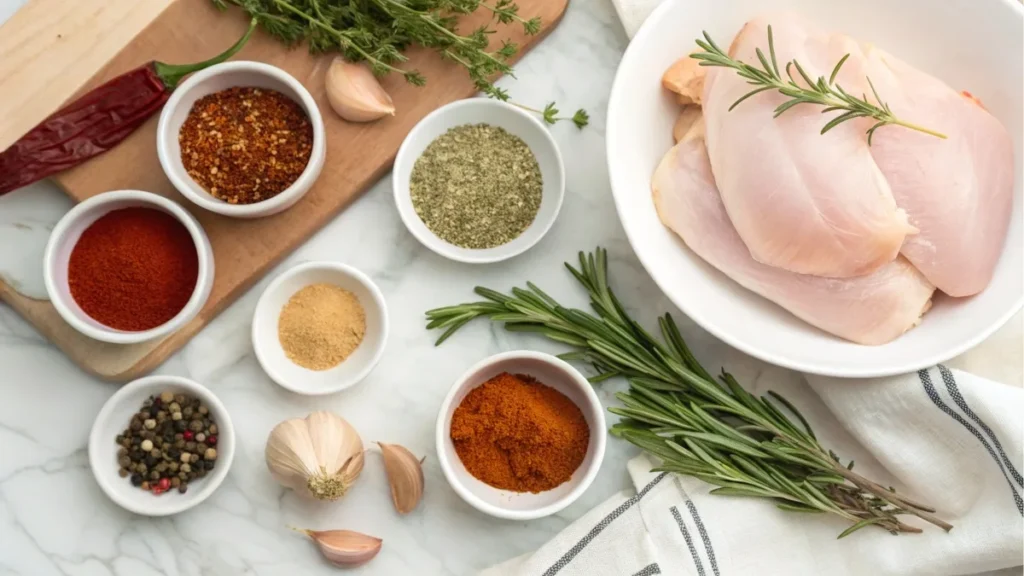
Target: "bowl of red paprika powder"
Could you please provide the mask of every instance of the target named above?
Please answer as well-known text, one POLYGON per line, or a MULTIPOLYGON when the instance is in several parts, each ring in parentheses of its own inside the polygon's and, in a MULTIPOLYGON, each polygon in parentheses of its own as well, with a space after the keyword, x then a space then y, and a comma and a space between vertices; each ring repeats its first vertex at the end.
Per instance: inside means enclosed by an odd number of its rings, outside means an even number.
POLYGON ((168 335, 192 320, 206 303, 213 284, 214 260, 210 242, 197 220, 177 203, 152 193, 132 190, 122 190, 99 194, 77 205, 58 222, 51 234, 44 256, 44 280, 50 300, 63 319, 82 334, 100 341, 121 344, 139 343, 168 335))

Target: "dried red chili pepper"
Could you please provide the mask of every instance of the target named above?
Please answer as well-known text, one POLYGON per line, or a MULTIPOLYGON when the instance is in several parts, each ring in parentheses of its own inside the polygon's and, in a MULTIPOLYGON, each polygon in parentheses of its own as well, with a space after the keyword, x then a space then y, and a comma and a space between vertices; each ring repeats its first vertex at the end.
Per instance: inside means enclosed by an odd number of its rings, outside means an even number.
POLYGON ((154 113, 160 109, 184 76, 226 60, 238 52, 251 36, 257 22, 253 20, 244 36, 226 51, 206 61, 184 65, 172 65, 154 61, 116 77, 87 93, 50 116, 0 154, 0 195, 77 165, 114 147, 141 125, 154 113))

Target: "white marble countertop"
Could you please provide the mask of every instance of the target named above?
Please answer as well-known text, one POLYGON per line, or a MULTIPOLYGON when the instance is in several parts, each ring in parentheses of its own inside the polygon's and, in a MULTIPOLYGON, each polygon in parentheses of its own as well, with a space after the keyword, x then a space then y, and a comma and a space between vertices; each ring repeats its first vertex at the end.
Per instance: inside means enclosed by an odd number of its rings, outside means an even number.
MULTIPOLYGON (((277 387, 261 370, 250 348, 250 319, 265 278, 168 361, 157 372, 187 376, 211 387, 231 412, 239 439, 233 467, 221 488, 203 506, 168 519, 148 519, 132 515, 113 504, 99 490, 88 467, 86 440, 96 412, 117 387, 86 376, 9 308, 0 308, 0 575, 143 576, 158 574, 198 576, 333 574, 310 542, 285 528, 286 523, 318 529, 349 528, 384 538, 383 553, 356 574, 463 575, 534 549, 588 509, 630 484, 624 465, 636 450, 612 438, 599 478, 578 502, 553 517, 529 522, 500 521, 482 515, 461 501, 446 483, 436 462, 433 431, 437 408, 453 380, 474 362, 497 351, 519 348, 559 351, 547 342, 480 323, 470 325, 441 348, 432 347, 436 335, 424 331, 424 310, 471 299, 475 284, 504 290, 530 279, 566 302, 583 305, 586 301, 560 263, 600 244, 609 249, 613 280, 622 300, 645 322, 666 310, 674 311, 696 352, 709 366, 743 364, 754 379, 763 371, 784 372, 751 360, 711 338, 675 311, 636 261, 620 227, 612 204, 604 158, 604 120, 608 91, 626 40, 609 0, 573 0, 562 24, 517 66, 518 81, 501 81, 517 100, 540 106, 554 98, 563 109, 587 108, 593 124, 582 132, 567 124, 551 129, 563 152, 567 173, 567 195, 559 220, 544 240, 525 255, 502 264, 477 266, 449 262, 423 248, 403 227, 393 206, 387 177, 267 276, 305 260, 330 259, 352 264, 372 276, 384 292, 391 313, 390 340, 380 366, 358 387, 323 399, 297 396, 277 387), (372 457, 354 490, 339 503, 320 507, 306 504, 274 483, 266 472, 262 454, 267 433, 279 420, 303 415, 315 409, 330 409, 351 420, 367 442, 378 440, 403 444, 426 459, 426 498, 414 513, 400 518, 391 505, 382 465, 372 457)), ((41 255, 48 232, 71 203, 52 185, 39 184, 0 198, 0 273, 30 294, 42 294, 41 255)), ((970 353, 953 363, 995 379, 1020 386, 1021 357, 996 363, 970 353)), ((992 338, 1020 340, 1020 315, 992 338)), ((10 16, 24 0, 0 0, 0 23, 10 16)), ((621 384, 609 382, 598 389, 606 404, 621 384)))

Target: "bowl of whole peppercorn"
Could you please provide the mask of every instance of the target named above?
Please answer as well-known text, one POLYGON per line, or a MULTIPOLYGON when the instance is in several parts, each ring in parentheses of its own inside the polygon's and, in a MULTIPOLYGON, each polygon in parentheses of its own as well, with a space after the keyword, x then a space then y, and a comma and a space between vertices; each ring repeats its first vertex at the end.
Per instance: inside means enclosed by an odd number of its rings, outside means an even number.
POLYGON ((235 439, 231 421, 222 403, 204 386, 183 377, 159 375, 136 380, 119 389, 101 409, 93 425, 89 440, 89 461, 95 478, 101 489, 117 504, 134 513, 149 516, 167 516, 192 508, 210 496, 225 478, 233 458, 235 439))
POLYGON ((160 163, 169 180, 181 194, 200 207, 229 217, 256 218, 276 214, 294 205, 310 189, 322 170, 327 152, 323 120, 316 103, 306 88, 288 73, 274 66, 259 62, 233 61, 212 66, 189 77, 175 90, 162 110, 157 129, 157 150, 160 163))

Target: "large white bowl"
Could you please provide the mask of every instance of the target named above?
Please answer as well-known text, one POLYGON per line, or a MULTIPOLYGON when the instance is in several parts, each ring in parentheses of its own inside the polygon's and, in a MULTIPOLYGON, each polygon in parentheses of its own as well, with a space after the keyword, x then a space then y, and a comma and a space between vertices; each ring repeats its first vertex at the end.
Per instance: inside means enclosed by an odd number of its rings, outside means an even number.
POLYGON ((134 344, 159 338, 174 332, 195 318, 205 304, 212 290, 215 266, 211 244, 201 225, 191 214, 175 202, 153 193, 133 190, 120 190, 98 194, 78 204, 59 221, 52 231, 44 254, 44 281, 49 299, 62 318, 79 332, 93 339, 116 344, 134 344), (129 331, 119 330, 102 324, 85 313, 71 295, 68 277, 68 266, 71 253, 84 231, 100 218, 112 211, 131 207, 146 207, 168 213, 182 223, 188 231, 196 247, 198 258, 198 273, 195 287, 189 300, 175 316, 163 324, 144 331, 129 331))
POLYGON ((478 510, 494 517, 521 521, 539 518, 559 512, 582 495, 593 481, 599 470, 605 454, 607 433, 604 410, 589 381, 567 362, 548 354, 529 351, 510 351, 488 357, 472 367, 455 382, 441 405, 436 423, 436 444, 440 466, 449 484, 462 499, 478 510), (567 396, 583 413, 590 431, 589 443, 584 460, 568 481, 552 489, 539 493, 521 493, 498 489, 482 482, 468 472, 456 452, 451 436, 451 422, 455 410, 470 391, 502 372, 529 375, 567 396))
POLYGON ((122 387, 104 404, 96 418, 90 433, 88 449, 90 466, 97 482, 105 494, 117 504, 134 513, 147 516, 164 516, 179 513, 200 504, 214 492, 226 477, 234 456, 235 440, 233 425, 226 409, 217 397, 207 388, 191 380, 179 376, 155 375, 136 380, 122 387), (185 494, 172 490, 158 496, 132 485, 129 478, 121 478, 118 473, 116 436, 122 433, 130 422, 133 414, 139 411, 144 400, 163 391, 186 394, 198 399, 209 408, 212 417, 218 428, 217 459, 213 471, 202 478, 191 481, 185 494))
POLYGON ((932 0, 860 0, 854 9, 844 3, 815 0, 667 0, 654 11, 631 42, 621 62, 610 97, 607 126, 607 153, 613 194, 623 227, 640 261, 666 295, 699 325, 730 345, 767 362, 805 372, 845 377, 881 376, 909 372, 950 359, 982 341, 1020 309, 1024 298, 1024 224, 1022 220, 1021 136, 1024 82, 1024 37, 1021 33, 1024 10, 1012 0, 976 0, 972 2, 947 2, 932 0), (676 59, 695 50, 694 40, 705 29, 724 47, 747 20, 760 13, 794 10, 825 27, 874 43, 950 84, 953 88, 969 90, 1012 132, 1016 153, 1014 215, 994 278, 983 293, 968 299, 953 299, 939 295, 920 325, 889 344, 871 347, 853 344, 808 325, 772 303, 743 288, 690 252, 679 238, 660 223, 651 199, 651 175, 671 144, 671 128, 680 108, 660 84, 661 73, 676 59), (986 52, 999 57, 984 58, 964 47, 982 38, 986 52))
POLYGON ((215 65, 190 76, 176 88, 161 112, 157 129, 157 152, 160 163, 167 177, 180 193, 198 206, 215 213, 236 218, 256 218, 268 216, 284 211, 296 203, 309 191, 322 170, 326 155, 326 138, 323 120, 316 103, 306 88, 292 76, 280 68, 265 63, 246 61, 232 61, 215 65), (195 102, 204 96, 238 86, 264 88, 278 91, 299 104, 308 116, 313 132, 312 150, 306 168, 290 186, 272 198, 251 204, 231 204, 213 196, 191 178, 183 166, 178 138, 180 130, 195 102))
POLYGON ((397 154, 392 177, 394 195, 399 215, 408 229, 424 246, 441 255, 454 260, 469 263, 493 263, 513 257, 525 251, 537 243, 553 225, 562 204, 565 184, 564 167, 558 147, 547 129, 537 118, 518 108, 503 102, 484 98, 472 98, 451 103, 432 112, 422 119, 406 137, 397 154), (521 235, 509 242, 489 249, 469 249, 453 245, 442 239, 429 229, 416 213, 410 194, 410 177, 416 161, 433 141, 450 129, 461 125, 483 123, 502 128, 522 139, 534 154, 540 170, 543 182, 541 206, 533 222, 521 235))

